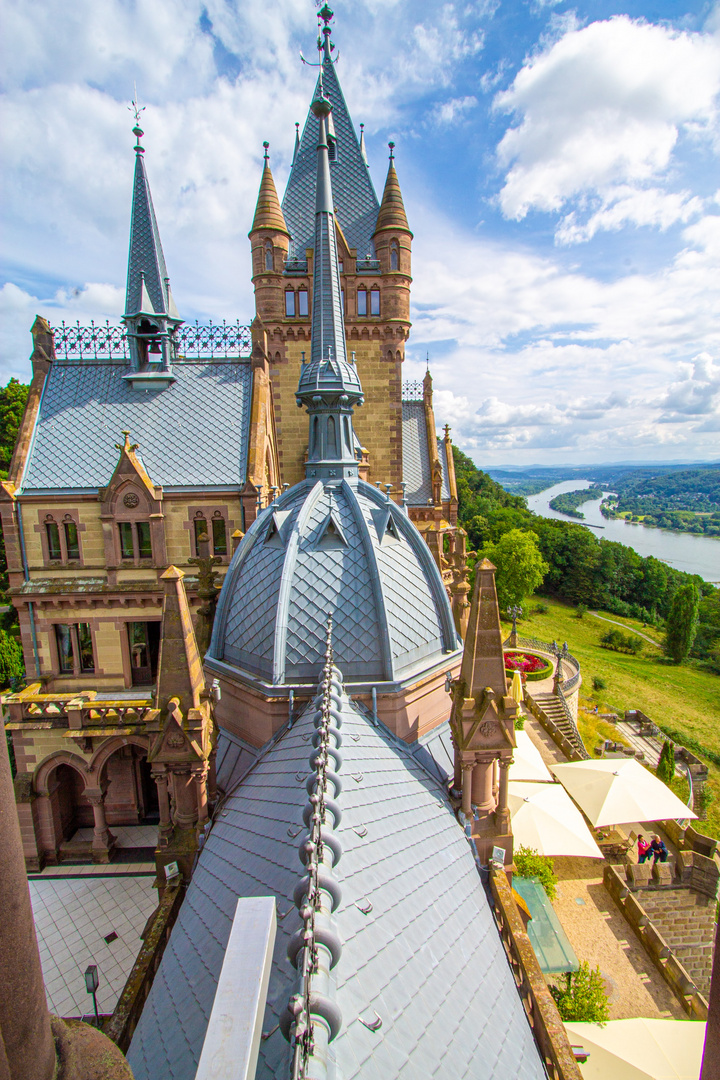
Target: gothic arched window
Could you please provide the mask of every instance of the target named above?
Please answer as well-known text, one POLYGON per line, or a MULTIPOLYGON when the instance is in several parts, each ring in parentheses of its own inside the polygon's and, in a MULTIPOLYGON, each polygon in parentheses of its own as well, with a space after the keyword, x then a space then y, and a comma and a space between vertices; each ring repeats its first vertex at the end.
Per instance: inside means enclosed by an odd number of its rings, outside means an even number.
POLYGON ((390 246, 390 267, 391 271, 395 271, 399 270, 399 250, 397 241, 393 240, 390 246))
POLYGON ((273 271, 273 248, 271 243, 268 240, 265 244, 264 262, 265 270, 268 271, 273 271))

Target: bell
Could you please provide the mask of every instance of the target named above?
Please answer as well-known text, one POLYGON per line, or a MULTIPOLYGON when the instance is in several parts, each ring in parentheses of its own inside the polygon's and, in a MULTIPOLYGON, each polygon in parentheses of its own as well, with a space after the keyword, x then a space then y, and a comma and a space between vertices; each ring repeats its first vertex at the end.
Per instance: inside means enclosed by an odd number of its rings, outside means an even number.
POLYGON ((149 349, 149 353, 154 354, 161 354, 161 347, 159 341, 155 338, 150 345, 149 349))

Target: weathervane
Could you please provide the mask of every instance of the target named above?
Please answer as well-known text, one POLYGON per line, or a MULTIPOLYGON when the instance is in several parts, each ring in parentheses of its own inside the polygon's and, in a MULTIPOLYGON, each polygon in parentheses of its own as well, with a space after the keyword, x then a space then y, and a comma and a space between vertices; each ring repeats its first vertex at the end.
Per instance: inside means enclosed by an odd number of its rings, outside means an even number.
POLYGON ((139 152, 143 152, 143 148, 140 144, 140 139, 144 133, 140 126, 141 114, 146 110, 145 106, 140 107, 139 105, 136 85, 134 82, 134 97, 127 109, 133 113, 135 124, 132 131, 136 138, 136 144, 135 149, 139 152))

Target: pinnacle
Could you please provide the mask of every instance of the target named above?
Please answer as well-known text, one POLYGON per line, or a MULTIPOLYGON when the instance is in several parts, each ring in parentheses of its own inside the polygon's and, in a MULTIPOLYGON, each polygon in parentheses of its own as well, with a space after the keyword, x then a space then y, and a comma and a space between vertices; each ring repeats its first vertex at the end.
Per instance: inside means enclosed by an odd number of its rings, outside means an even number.
POLYGON ((183 579, 185 575, 183 571, 172 564, 161 576, 161 580, 166 580, 170 581, 183 579))
POLYGON ((289 234, 282 211, 268 160, 266 157, 261 180, 255 213, 250 234, 260 229, 268 229, 289 234))
POLYGON ((393 160, 391 158, 380 208, 378 215, 375 233, 388 229, 409 231, 408 223, 398 179, 393 160))

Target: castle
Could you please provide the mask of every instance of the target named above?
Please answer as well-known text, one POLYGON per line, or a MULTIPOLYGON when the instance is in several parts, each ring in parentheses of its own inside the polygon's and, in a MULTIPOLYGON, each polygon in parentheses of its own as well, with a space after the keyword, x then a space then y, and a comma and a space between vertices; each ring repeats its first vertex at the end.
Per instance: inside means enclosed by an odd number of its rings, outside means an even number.
POLYGON ((479 563, 471 606, 449 432, 437 439, 430 378, 403 392, 401 370, 409 317, 411 239, 392 154, 382 199, 378 201, 337 80, 327 4, 322 10, 320 73, 281 205, 266 155, 250 237, 256 314, 251 326, 185 327, 172 296, 136 123, 134 192, 124 328, 52 329, 39 317, 34 325, 33 385, 1 503, 13 597, 20 619, 30 685, 5 699, 18 771, 15 788, 26 862, 30 869, 84 855, 100 862, 113 859, 113 826, 156 820, 158 887, 175 861, 188 889, 128 1051, 135 1079, 196 1076, 232 932, 243 925, 237 898, 273 897, 279 923, 260 1012, 265 1018, 256 1076, 310 1078, 441 1075, 538 1078, 570 1048, 537 1005, 535 1040, 477 871, 490 858, 513 862, 507 790, 517 705, 507 691, 493 566, 479 563), (92 827, 92 841, 72 839, 80 826, 92 827))

